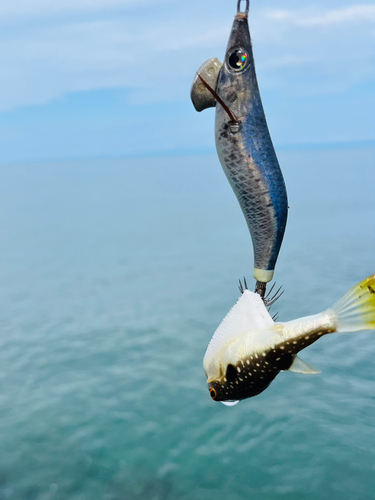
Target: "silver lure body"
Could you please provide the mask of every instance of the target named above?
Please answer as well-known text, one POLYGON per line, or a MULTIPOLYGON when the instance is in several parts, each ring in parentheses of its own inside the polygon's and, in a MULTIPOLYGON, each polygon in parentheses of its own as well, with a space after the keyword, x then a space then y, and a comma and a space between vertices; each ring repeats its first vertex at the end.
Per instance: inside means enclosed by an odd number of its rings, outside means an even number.
POLYGON ((261 282, 267 282, 271 280, 283 238, 287 220, 288 205, 286 187, 269 132, 262 104, 256 76, 247 16, 239 13, 235 18, 229 40, 225 59, 217 83, 216 92, 224 101, 239 119, 239 132, 228 123, 228 115, 220 105, 216 105, 215 133, 216 147, 221 164, 243 211, 252 238, 254 250, 254 278, 261 282), (233 69, 230 62, 234 52, 238 48, 242 48, 247 56, 244 68, 240 70, 233 69))
MULTIPOLYGON (((274 270, 284 235, 287 219, 288 205, 286 187, 269 132, 262 104, 256 76, 252 47, 247 16, 247 12, 242 12, 238 9, 232 28, 223 65, 217 72, 216 93, 230 109, 236 117, 236 122, 232 121, 224 107, 216 103, 215 134, 216 148, 224 172, 238 200, 246 220, 252 239, 254 251, 254 278, 259 282, 267 283, 272 280, 274 270)), ((199 88, 195 78, 192 89, 192 99, 195 106, 193 89, 199 88)), ((207 107, 211 106, 212 96, 207 95, 207 107)))

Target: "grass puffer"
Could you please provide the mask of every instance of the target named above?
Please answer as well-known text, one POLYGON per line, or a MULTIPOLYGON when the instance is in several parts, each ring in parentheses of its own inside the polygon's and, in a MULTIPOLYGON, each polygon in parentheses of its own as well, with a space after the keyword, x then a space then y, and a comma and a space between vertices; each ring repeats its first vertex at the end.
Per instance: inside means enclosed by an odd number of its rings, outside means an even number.
POLYGON ((297 356, 298 352, 307 347, 324 335, 336 332, 349 332, 375 328, 375 275, 372 275, 353 287, 330 308, 321 313, 287 322, 274 322, 262 300, 258 294, 245 290, 215 332, 209 344, 203 361, 209 392, 213 400, 229 405, 234 405, 239 401, 257 395, 265 390, 280 372, 286 370, 308 374, 319 373, 303 361, 297 356))

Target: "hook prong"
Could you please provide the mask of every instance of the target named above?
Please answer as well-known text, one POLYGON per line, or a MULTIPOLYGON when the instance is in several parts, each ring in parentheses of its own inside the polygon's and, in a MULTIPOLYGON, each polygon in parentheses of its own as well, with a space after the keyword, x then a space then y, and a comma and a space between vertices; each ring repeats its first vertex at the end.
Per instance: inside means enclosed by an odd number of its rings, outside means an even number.
POLYGON ((276 284, 276 282, 274 282, 268 292, 266 296, 265 295, 265 299, 269 298, 270 294, 271 296, 272 291, 274 288, 276 284))
POLYGON ((274 282, 271 287, 267 294, 263 299, 266 306, 267 307, 269 308, 283 295, 284 291, 281 286, 273 293, 276 283, 277 282, 274 282))

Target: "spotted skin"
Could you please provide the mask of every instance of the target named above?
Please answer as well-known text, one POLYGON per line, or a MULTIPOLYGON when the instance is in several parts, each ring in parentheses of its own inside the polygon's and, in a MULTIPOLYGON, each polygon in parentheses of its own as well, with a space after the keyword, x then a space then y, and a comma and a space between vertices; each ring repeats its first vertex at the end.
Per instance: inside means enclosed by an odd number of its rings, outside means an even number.
POLYGON ((281 371, 288 370, 291 366, 297 353, 312 344, 325 334, 331 333, 335 330, 328 330, 324 331, 320 329, 318 331, 306 333, 292 340, 286 341, 274 346, 274 348, 262 353, 255 353, 249 357, 240 361, 236 366, 228 365, 225 376, 220 380, 213 381, 208 384, 208 388, 211 396, 215 401, 241 400, 255 396, 259 394, 265 390, 281 371))

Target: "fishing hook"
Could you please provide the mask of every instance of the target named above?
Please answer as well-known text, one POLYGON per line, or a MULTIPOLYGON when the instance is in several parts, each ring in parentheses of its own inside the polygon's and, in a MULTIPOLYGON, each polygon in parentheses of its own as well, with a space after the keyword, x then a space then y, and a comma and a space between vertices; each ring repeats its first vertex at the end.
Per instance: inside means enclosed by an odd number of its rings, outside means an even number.
POLYGON ((275 313, 272 317, 272 319, 275 323, 276 322, 278 318, 279 312, 275 313))
POLYGON ((238 287, 241 294, 243 294, 245 289, 246 291, 248 288, 247 281, 246 283, 246 279, 244 276, 243 280, 244 278, 244 287, 242 284, 241 280, 239 280, 239 285, 238 287))
POLYGON ((255 293, 258 293, 261 297, 266 307, 268 307, 268 308, 278 300, 284 292, 284 291, 285 290, 281 291, 282 287, 278 287, 280 288, 271 296, 276 283, 275 284, 274 282, 266 296, 266 287, 267 283, 257 281, 256 284, 255 293))
MULTIPOLYGON (((266 307, 270 308, 283 294, 284 290, 281 291, 282 287, 280 286, 274 294, 272 295, 276 282, 273 283, 270 289, 266 295, 266 283, 257 281, 256 286, 255 292, 260 295, 266 307)), ((242 295, 248 288, 245 276, 243 279, 244 285, 240 279, 238 288, 242 295)), ((278 314, 277 312, 273 317, 273 319, 277 318, 278 314)))
POLYGON ((284 291, 283 289, 281 292, 282 287, 281 285, 271 298, 271 295, 273 290, 276 284, 276 282, 274 282, 267 295, 263 299, 266 306, 269 307, 273 304, 283 295, 284 291))
POLYGON ((249 8, 250 0, 246 0, 246 6, 245 11, 241 11, 241 1, 243 0, 238 0, 237 7, 237 14, 245 14, 247 15, 249 11, 249 8))

